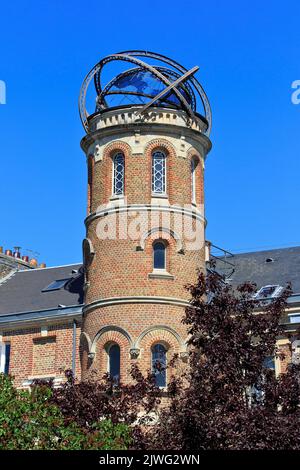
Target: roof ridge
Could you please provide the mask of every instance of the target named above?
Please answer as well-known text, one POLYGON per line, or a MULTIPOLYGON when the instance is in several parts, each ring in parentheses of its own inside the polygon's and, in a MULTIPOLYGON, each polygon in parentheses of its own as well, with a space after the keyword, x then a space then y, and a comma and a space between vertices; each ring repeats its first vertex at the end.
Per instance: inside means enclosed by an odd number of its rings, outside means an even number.
POLYGON ((1 279, 0 280, 0 286, 5 283, 18 272, 18 269, 14 269, 11 271, 5 276, 1 279))
POLYGON ((289 250, 294 249, 300 249, 300 245, 298 245, 294 246, 286 247, 272 248, 260 250, 247 251, 243 251, 237 252, 231 251, 234 256, 242 255, 255 254, 270 252, 281 251, 289 250))
POLYGON ((70 264, 55 266, 51 266, 43 268, 27 269, 23 269, 17 271, 19 272, 34 272, 42 270, 43 271, 50 269, 54 269, 67 267, 74 266, 83 265, 83 262, 77 262, 79 263, 74 263, 70 264))

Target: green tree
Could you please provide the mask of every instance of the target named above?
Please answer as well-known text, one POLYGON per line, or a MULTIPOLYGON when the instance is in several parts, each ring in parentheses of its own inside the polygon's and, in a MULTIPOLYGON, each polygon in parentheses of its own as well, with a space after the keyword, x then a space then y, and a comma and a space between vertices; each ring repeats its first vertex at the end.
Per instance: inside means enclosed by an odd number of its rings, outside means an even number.
POLYGON ((80 426, 72 419, 64 417, 59 407, 51 402, 53 391, 51 387, 41 384, 34 386, 31 392, 14 388, 12 378, 0 373, 0 450, 86 450, 90 449, 107 450, 122 450, 127 449, 131 442, 131 429, 123 423, 114 424, 109 420, 103 420, 92 424, 88 430, 80 426))

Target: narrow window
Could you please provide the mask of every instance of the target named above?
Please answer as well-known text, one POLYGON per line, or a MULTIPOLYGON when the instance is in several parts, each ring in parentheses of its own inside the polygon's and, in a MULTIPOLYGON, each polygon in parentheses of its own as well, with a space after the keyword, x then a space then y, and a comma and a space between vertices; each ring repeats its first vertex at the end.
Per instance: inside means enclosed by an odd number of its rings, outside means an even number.
POLYGON ((164 243, 160 241, 159 242, 155 242, 153 246, 153 268, 156 269, 166 269, 166 247, 164 243))
POLYGON ((195 158, 192 158, 191 163, 191 189, 192 203, 196 203, 196 168, 197 164, 195 158))
POLYGON ((9 373, 10 355, 10 343, 0 343, 0 372, 7 374, 9 373))
POLYGON ((167 352, 165 346, 161 344, 157 344, 152 347, 152 371, 155 376, 155 381, 157 386, 160 387, 165 387, 166 385, 166 364, 167 366, 166 354, 167 352))
POLYGON ((155 151, 152 155, 152 193, 157 194, 166 194, 166 157, 164 153, 160 151, 155 151))
POLYGON ((124 193, 124 180, 125 170, 124 157, 123 153, 118 153, 114 156, 113 163, 113 194, 116 195, 123 195, 124 193))
POLYGON ((88 161, 88 214, 91 213, 92 203, 92 191, 93 177, 94 161, 92 157, 90 157, 88 161))
POLYGON ((108 354, 108 360, 109 358, 108 367, 108 371, 111 377, 115 383, 119 383, 120 375, 120 349, 119 345, 115 344, 114 344, 109 347, 108 354))

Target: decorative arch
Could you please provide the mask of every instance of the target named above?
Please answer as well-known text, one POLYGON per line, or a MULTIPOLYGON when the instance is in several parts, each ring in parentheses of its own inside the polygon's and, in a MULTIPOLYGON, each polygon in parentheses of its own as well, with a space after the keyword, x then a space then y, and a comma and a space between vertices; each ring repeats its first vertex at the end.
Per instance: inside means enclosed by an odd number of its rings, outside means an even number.
POLYGON ((190 160, 196 157, 200 164, 203 169, 203 160, 202 156, 198 150, 197 150, 193 147, 192 147, 188 150, 187 154, 187 158, 190 160))
POLYGON ((162 342, 166 343, 170 347, 173 342, 174 344, 174 339, 176 340, 176 344, 178 344, 180 351, 186 351, 186 345, 184 341, 180 335, 172 328, 168 326, 164 325, 155 325, 145 329, 138 337, 135 343, 134 347, 138 349, 140 348, 140 345, 144 338, 152 333, 153 339, 153 344, 163 341, 162 342))
POLYGON ((91 363, 91 352, 90 354, 91 348, 91 342, 90 338, 88 334, 84 332, 81 332, 80 336, 79 345, 79 354, 81 366, 83 370, 86 369, 86 370, 90 367, 91 363))
POLYGON ((169 234, 176 241, 177 251, 178 253, 183 252, 183 247, 182 240, 178 234, 174 231, 171 229, 164 227, 154 227, 144 233, 141 237, 139 246, 140 250, 144 250, 145 248, 145 243, 146 239, 155 233, 159 233, 164 232, 169 234))
POLYGON ((80 344, 82 344, 85 340, 86 342, 87 343, 89 352, 91 351, 91 347, 92 343, 89 336, 86 332, 81 332, 80 337, 80 344))
MULTIPOLYGON (((197 162, 196 166, 195 167, 195 193, 196 191, 195 198, 195 202, 198 204, 203 204, 204 202, 204 162, 202 157, 200 153, 193 147, 188 150, 187 156, 191 164, 193 160, 197 162)), ((192 192, 192 187, 191 190, 192 192)))
POLYGON ((124 157, 124 169, 125 173, 124 186, 124 196, 126 193, 126 187, 128 158, 131 156, 131 148, 129 144, 120 140, 117 140, 110 143, 104 147, 103 152, 103 157, 104 173, 103 178, 104 186, 105 202, 108 202, 113 195, 113 159, 115 155, 119 152, 123 153, 124 157))
POLYGON ((85 266, 91 264, 92 261, 95 254, 94 248, 92 243, 90 239, 86 238, 85 238, 82 243, 83 257, 83 261, 85 266))
POLYGON ((127 331, 120 327, 112 325, 108 326, 106 326, 100 329, 93 339, 91 346, 91 353, 95 354, 98 340, 106 333, 116 332, 118 333, 127 339, 130 347, 132 347, 133 343, 132 339, 130 335, 127 331))
POLYGON ((149 142, 146 145, 144 153, 147 158, 150 158, 154 150, 162 150, 166 152, 166 156, 174 157, 175 158, 176 157, 176 153, 175 148, 171 142, 170 142, 166 139, 154 139, 149 142))
POLYGON ((104 147, 103 151, 103 155, 104 159, 108 157, 112 158, 116 152, 117 153, 118 151, 124 153, 125 158, 131 155, 131 148, 129 144, 125 142, 121 141, 114 141, 104 147))

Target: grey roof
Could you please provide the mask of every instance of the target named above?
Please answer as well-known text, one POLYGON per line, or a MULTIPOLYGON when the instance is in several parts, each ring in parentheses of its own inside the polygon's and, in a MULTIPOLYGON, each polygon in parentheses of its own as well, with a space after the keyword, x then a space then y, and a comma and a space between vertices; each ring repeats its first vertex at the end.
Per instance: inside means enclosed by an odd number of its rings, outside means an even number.
POLYGON ((294 294, 300 293, 300 246, 295 247, 237 254, 230 260, 236 266, 230 282, 235 286, 246 281, 255 282, 259 288, 268 285, 278 285, 285 286, 287 282, 291 282, 294 294), (274 262, 266 262, 267 259, 272 259, 274 262))
POLYGON ((41 310, 53 309, 58 307, 58 305, 73 306, 77 306, 83 304, 83 275, 80 263, 58 267, 17 271, 5 281, 0 284, 0 315, 4 315, 10 313, 29 312, 41 310), (64 288, 48 292, 42 292, 49 284, 56 280, 70 278, 64 288), (72 270, 77 271, 72 274, 72 270))

